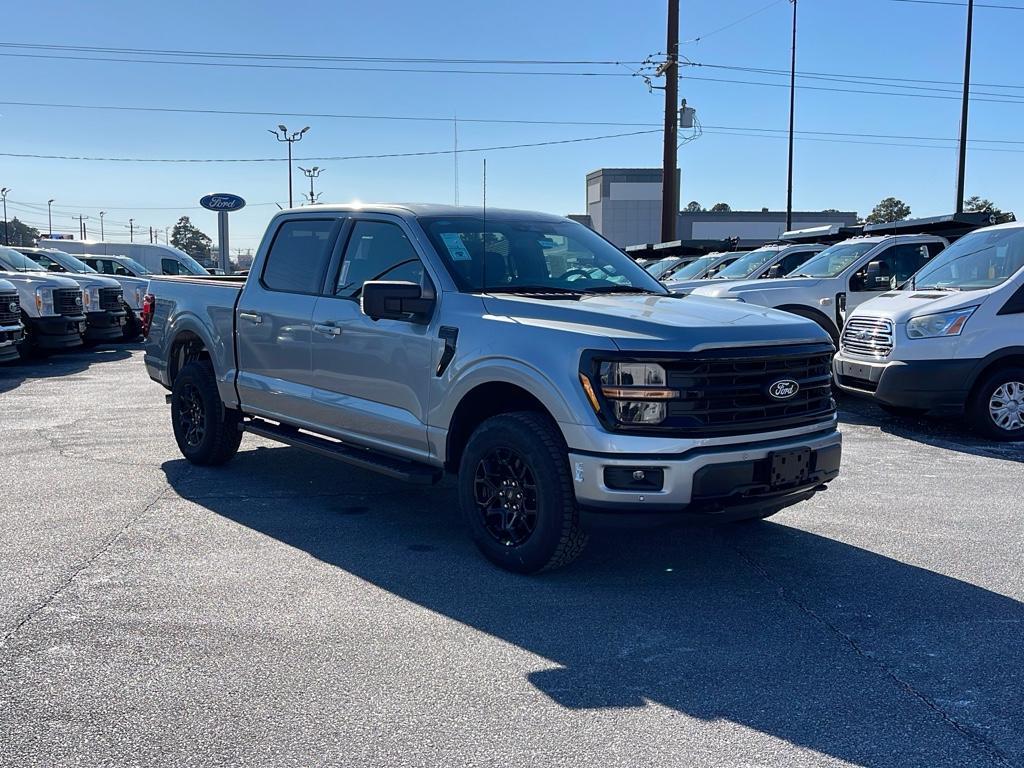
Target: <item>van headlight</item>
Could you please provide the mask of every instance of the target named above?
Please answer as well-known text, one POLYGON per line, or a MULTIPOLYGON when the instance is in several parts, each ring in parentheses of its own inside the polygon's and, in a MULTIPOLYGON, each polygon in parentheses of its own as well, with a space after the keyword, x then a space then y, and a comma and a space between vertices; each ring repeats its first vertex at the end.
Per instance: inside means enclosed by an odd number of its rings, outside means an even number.
POLYGON ((615 420, 622 425, 657 425, 667 418, 667 401, 678 397, 680 392, 667 387, 667 375, 664 367, 656 362, 602 362, 600 366, 600 392, 609 403, 615 420))
POLYGON ((907 324, 906 330, 908 338, 917 339, 956 336, 960 335, 967 321, 978 307, 974 306, 948 312, 917 316, 910 319, 907 324))
POLYGON ((40 316, 57 315, 54 309, 53 292, 53 288, 49 287, 37 287, 35 293, 35 303, 37 311, 40 316))

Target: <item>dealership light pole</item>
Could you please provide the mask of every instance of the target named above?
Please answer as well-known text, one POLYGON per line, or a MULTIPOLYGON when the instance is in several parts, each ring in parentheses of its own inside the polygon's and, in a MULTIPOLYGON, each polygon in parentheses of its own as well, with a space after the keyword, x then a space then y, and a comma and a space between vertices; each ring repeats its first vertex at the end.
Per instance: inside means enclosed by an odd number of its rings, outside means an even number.
POLYGON ((300 170, 309 178, 310 186, 309 201, 310 205, 315 205, 317 201, 317 196, 314 192, 314 179, 319 177, 319 176, 325 169, 315 166, 313 168, 307 169, 300 167, 300 170))
POLYGON ((106 213, 105 211, 100 211, 99 214, 101 233, 101 241, 105 241, 104 226, 104 217, 106 213))
POLYGON ((797 0, 791 0, 793 8, 792 23, 791 70, 789 128, 788 146, 789 144, 788 163, 787 205, 786 222, 786 230, 790 231, 792 227, 794 156, 795 99, 795 81, 797 26, 797 0))
POLYGON ((9 227, 6 207, 7 195, 11 190, 10 188, 4 187, 0 190, 0 197, 2 197, 3 205, 4 231, 4 244, 9 246, 9 227))
POLYGON ((309 129, 308 125, 301 130, 289 133, 285 125, 279 125, 277 130, 267 129, 276 137, 279 142, 286 142, 288 145, 288 178, 289 200, 289 207, 293 207, 292 161, 292 144, 300 140, 309 129))
POLYGON ((669 242, 675 240, 677 219, 679 214, 679 196, 677 180, 677 153, 679 120, 678 87, 679 72, 678 61, 679 31, 679 0, 668 0, 666 61, 659 66, 657 74, 665 76, 665 99, 662 199, 661 242, 669 242))
POLYGON ((974 0, 968 0, 964 73, 962 105, 959 144, 959 160, 958 164, 956 205, 955 209, 958 214, 963 212, 964 203, 969 107, 973 25, 974 0))
POLYGON ((54 199, 48 199, 48 226, 49 230, 48 235, 51 239, 53 235, 52 220, 52 204, 54 201, 54 199))

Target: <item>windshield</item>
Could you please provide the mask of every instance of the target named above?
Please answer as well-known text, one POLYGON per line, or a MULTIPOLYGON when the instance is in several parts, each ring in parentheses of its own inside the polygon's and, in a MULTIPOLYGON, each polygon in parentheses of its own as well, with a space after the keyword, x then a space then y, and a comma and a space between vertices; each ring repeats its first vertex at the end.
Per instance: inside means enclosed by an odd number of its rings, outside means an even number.
POLYGON ((839 275, 860 258, 878 245, 876 241, 854 242, 842 243, 829 247, 806 262, 792 272, 789 276, 798 277, 832 278, 839 275))
POLYGON ((681 257, 670 257, 659 261, 646 267, 647 271, 655 278, 661 278, 667 272, 682 262, 681 257))
POLYGON ((770 248, 751 251, 720 271, 715 277, 719 279, 741 279, 750 276, 772 260, 782 251, 778 248, 770 248))
POLYGON ((124 266, 136 276, 152 274, 145 266, 144 266, 133 259, 127 257, 119 256, 117 259, 117 263, 124 266))
POLYGON ((42 272, 46 271, 44 268, 31 259, 12 249, 4 247, 0 249, 0 268, 11 271, 26 272, 42 272))
POLYGON ((974 232, 965 236, 945 250, 919 271, 908 285, 916 289, 943 288, 966 290, 979 290, 999 285, 1024 268, 1024 227, 974 232))
POLYGON ((183 267, 191 274, 205 276, 210 273, 191 257, 183 253, 177 254, 183 267))
POLYGON ((721 254, 712 254, 701 257, 672 274, 673 280, 680 280, 695 279, 701 276, 716 262, 721 258, 721 254))
POLYGON ((485 221, 478 216, 422 217, 420 223, 461 290, 499 292, 560 292, 579 293, 628 291, 664 294, 667 290, 627 255, 586 227, 572 221, 522 220, 498 219, 485 221))
POLYGON ((81 273, 96 273, 97 271, 74 256, 65 252, 52 250, 48 250, 43 254, 62 266, 70 272, 81 273))

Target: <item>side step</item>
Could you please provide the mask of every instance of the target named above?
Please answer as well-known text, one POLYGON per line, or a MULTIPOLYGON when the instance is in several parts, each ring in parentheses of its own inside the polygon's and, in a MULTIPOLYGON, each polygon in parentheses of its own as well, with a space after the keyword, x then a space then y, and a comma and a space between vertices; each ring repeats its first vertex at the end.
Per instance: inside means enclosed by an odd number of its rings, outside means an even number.
POLYGON ((304 449, 365 469, 407 482, 423 485, 437 484, 443 474, 439 468, 400 459, 376 452, 308 434, 290 426, 275 424, 256 418, 241 423, 240 429, 284 444, 304 449))

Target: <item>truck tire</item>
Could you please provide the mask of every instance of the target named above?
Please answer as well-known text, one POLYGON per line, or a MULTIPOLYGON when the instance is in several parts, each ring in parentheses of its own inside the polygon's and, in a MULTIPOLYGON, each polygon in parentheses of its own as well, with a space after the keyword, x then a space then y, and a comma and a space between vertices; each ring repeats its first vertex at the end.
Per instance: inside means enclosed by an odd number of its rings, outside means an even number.
POLYGON ((216 466, 229 461, 238 450, 242 435, 239 426, 242 417, 238 411, 225 408, 220 397, 212 365, 206 359, 187 363, 178 374, 173 385, 171 399, 171 412, 173 431, 180 452, 192 464, 203 466, 216 466))
POLYGON ((125 306, 127 313, 126 323, 123 330, 122 339, 127 342, 132 342, 138 340, 141 336, 141 327, 137 314, 129 307, 125 306))
POLYGON ((967 407, 968 419, 976 431, 991 439, 1001 441, 1024 441, 1024 366, 1011 365, 993 371, 985 376, 974 389, 967 407))
POLYGON ((28 316, 22 311, 21 316, 23 327, 23 339, 17 346, 21 361, 27 361, 39 355, 40 351, 34 341, 34 332, 31 331, 28 316))
POLYGON ((512 412, 487 419, 471 435, 461 458, 458 479, 458 493, 461 510, 475 544, 490 561, 507 570, 527 574, 562 567, 577 558, 587 543, 587 534, 581 527, 563 437, 548 417, 534 412, 512 412))

